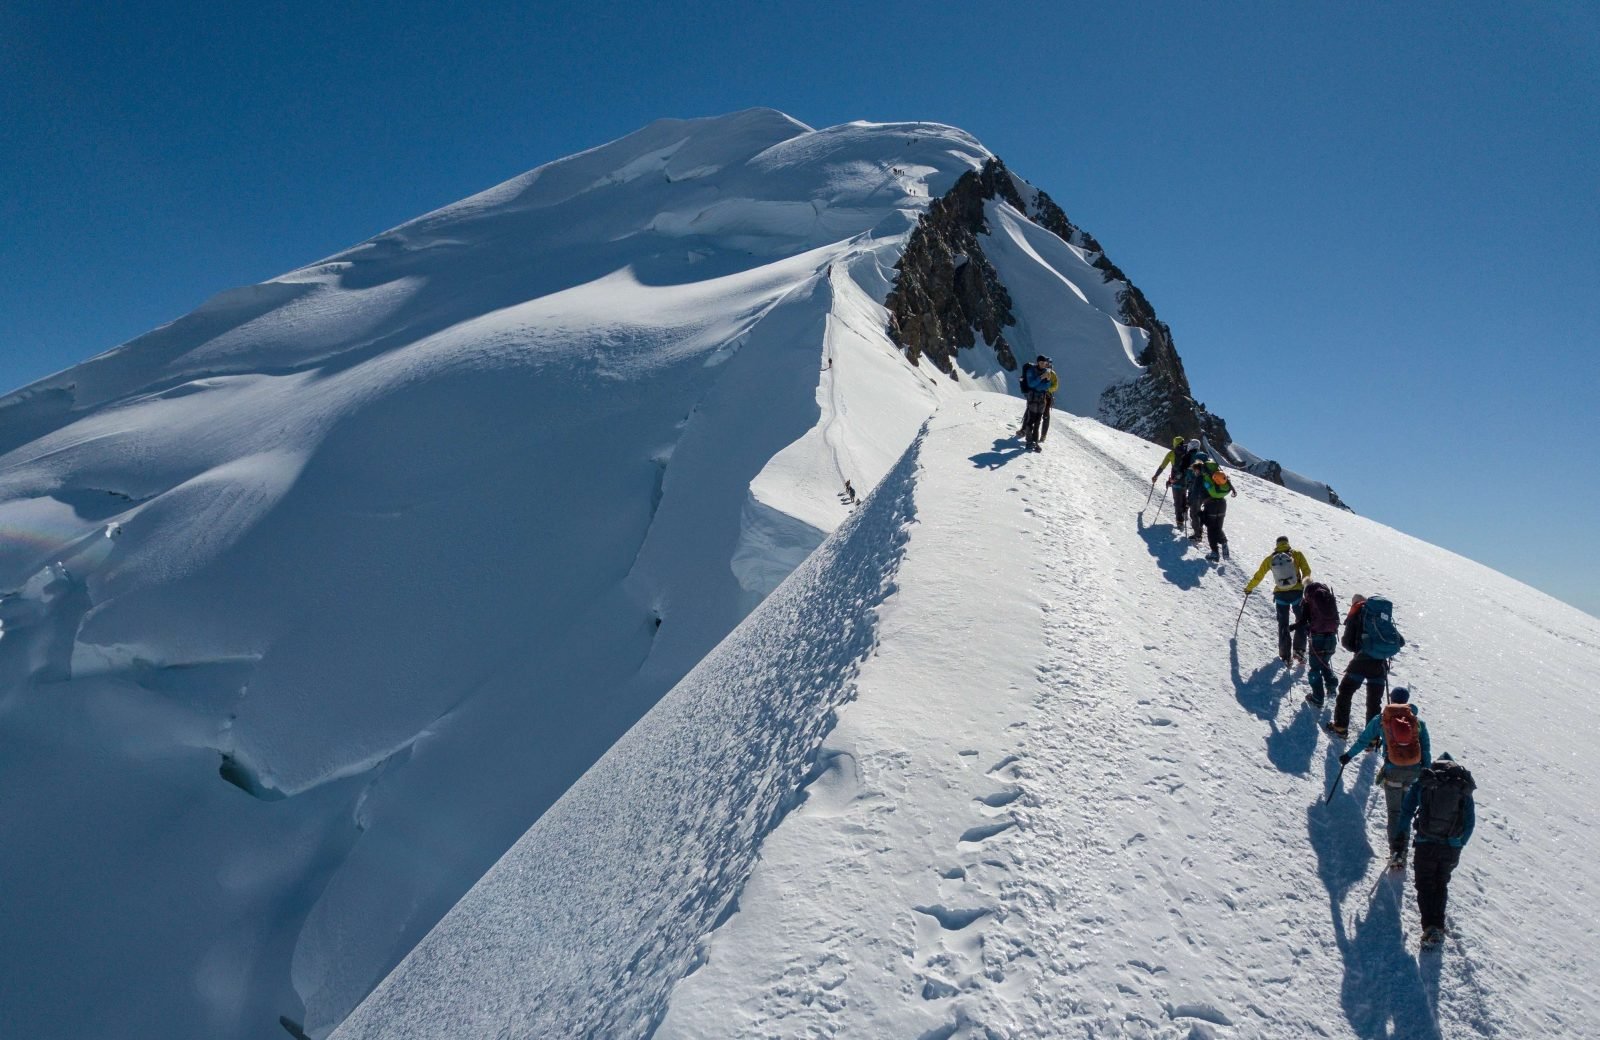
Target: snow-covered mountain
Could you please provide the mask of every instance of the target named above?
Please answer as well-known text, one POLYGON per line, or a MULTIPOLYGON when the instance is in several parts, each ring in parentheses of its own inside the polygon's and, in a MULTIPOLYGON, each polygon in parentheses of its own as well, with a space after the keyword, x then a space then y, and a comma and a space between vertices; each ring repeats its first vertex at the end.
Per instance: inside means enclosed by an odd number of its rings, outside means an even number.
MULTIPOLYGON (((1264 472, 1192 398, 1165 325, 1092 239, 964 132, 933 124, 855 124, 814 131, 777 112, 756 110, 710 120, 669 121, 537 170, 272 282, 222 293, 184 318, 0 401, 0 731, 0 887, 8 894, 0 959, 0 1012, 19 1036, 326 1037, 531 825, 554 879, 590 871, 586 845, 635 850, 617 868, 687 871, 670 907, 547 889, 561 926, 504 906, 517 928, 592 950, 483 1004, 523 1014, 529 994, 598 1028, 645 1028, 731 897, 805 774, 848 803, 850 776, 813 757, 869 648, 889 646, 875 621, 907 532, 895 518, 852 558, 827 537, 853 516, 846 488, 910 502, 923 447, 906 454, 929 415, 972 425, 974 474, 1005 463, 1003 405, 970 392, 1008 389, 1010 361, 1043 351, 1058 360, 1066 409, 1153 437, 1190 424, 1226 456, 1264 472), (700 806, 671 771, 624 759, 653 733, 692 771, 702 728, 741 733, 747 776, 711 762, 695 775, 739 815, 717 821, 716 855, 686 866, 699 838, 652 845, 672 805, 700 806), (767 638, 756 662, 716 647, 799 565, 807 574, 835 566, 825 600, 770 601, 733 639, 767 638), (756 672, 788 690, 794 715, 747 717, 756 672), (671 923, 670 934, 593 926, 611 916, 671 923), (636 776, 621 802, 591 793, 619 768, 636 776), (646 935, 612 975, 616 934, 646 935)), ((903 622, 997 675, 1008 668, 935 615, 903 622)), ((1260 481, 1265 510, 1324 508, 1325 485, 1288 497, 1260 481)), ((424 989, 391 981, 351 1028, 381 1030, 386 1002, 424 989)), ((1585 631, 1539 598, 1529 616, 1557 630, 1585 631)), ((1010 537, 973 517, 964 553, 1010 537)), ((1025 552, 1005 577, 1024 603, 1034 568, 1025 552)), ((1149 561, 1200 580, 1152 541, 1149 561)), ((851 519, 851 545, 886 505, 851 519)))
POLYGON ((1588 688, 1600 670, 1600 622, 1518 582, 1384 526, 1245 475, 1229 524, 1237 559, 1216 569, 1143 504, 1159 449, 1087 419, 1062 420, 1061 441, 1041 456, 1022 456, 1004 433, 1015 407, 1003 397, 948 401, 862 509, 572 788, 333 1036, 338 1040, 560 1036, 689 1038, 752 1037, 1507 1037, 1592 1035, 1600 1004, 1593 986, 1597 920, 1588 894, 1600 876, 1586 759, 1598 736, 1588 688), (1409 644, 1395 662, 1394 682, 1410 684, 1437 753, 1449 752, 1476 775, 1478 824, 1450 888, 1454 935, 1442 955, 1417 956, 1417 911, 1409 883, 1385 871, 1384 801, 1370 754, 1339 774, 1339 752, 1304 701, 1304 674, 1278 665, 1271 607, 1255 596, 1234 639, 1243 581, 1285 530, 1345 604, 1354 592, 1391 594, 1409 644))

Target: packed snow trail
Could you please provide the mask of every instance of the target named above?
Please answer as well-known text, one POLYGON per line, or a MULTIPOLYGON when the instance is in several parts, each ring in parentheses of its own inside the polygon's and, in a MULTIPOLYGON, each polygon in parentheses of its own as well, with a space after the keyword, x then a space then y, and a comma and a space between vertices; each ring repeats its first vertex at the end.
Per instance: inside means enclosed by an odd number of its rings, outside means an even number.
POLYGON ((1596 743, 1586 684, 1600 671, 1600 623, 1532 589, 1383 526, 1243 475, 1227 521, 1236 563, 1209 565, 1164 522, 1145 526, 1137 515, 1161 449, 1093 423, 1057 414, 1043 455, 1025 456, 1010 436, 1020 405, 982 395, 946 404, 908 457, 916 478, 897 468, 856 525, 824 545, 824 561, 799 571, 526 837, 335 1036, 339 1037, 758 1036, 1420 1037, 1581 1035, 1600 1010, 1589 983, 1596 937, 1585 895, 1600 875, 1580 766, 1596 743), (1236 644, 1229 639, 1247 569, 1286 531, 1347 605, 1351 592, 1390 593, 1408 642, 1394 673, 1415 690, 1438 752, 1451 751, 1478 776, 1479 827, 1450 888, 1454 936, 1441 956, 1420 958, 1412 884, 1380 879, 1383 811, 1371 755, 1351 765, 1333 802, 1322 804, 1343 744, 1329 744, 1302 699, 1305 678, 1278 665, 1270 607, 1253 597, 1236 644), (791 701, 782 680, 807 689, 817 670, 761 671, 763 644, 832 645, 815 620, 840 609, 819 578, 847 559, 879 576, 893 559, 893 590, 878 608, 873 652, 835 691, 791 701), (783 783, 797 725, 813 746, 809 785, 775 829, 738 829, 760 792, 783 783), (685 966, 658 1023, 663 964, 685 966), (707 877, 727 911, 705 936, 707 877), (683 835, 627 856, 627 835, 683 835), (759 858, 706 834, 760 837, 759 858), (889 499, 916 521, 908 530, 881 521, 889 499), (830 729, 793 718, 842 704, 830 729), (571 960, 552 953, 578 925, 587 926, 571 960), (772 745, 750 759, 730 753, 751 739, 772 745), (781 719, 765 737, 740 719, 781 719), (1518 691, 1537 691, 1537 714, 1519 707, 1518 691), (713 676, 738 688, 708 699, 713 676), (547 994, 582 994, 563 1008, 547 994), (705 753, 672 754, 686 740, 705 753))

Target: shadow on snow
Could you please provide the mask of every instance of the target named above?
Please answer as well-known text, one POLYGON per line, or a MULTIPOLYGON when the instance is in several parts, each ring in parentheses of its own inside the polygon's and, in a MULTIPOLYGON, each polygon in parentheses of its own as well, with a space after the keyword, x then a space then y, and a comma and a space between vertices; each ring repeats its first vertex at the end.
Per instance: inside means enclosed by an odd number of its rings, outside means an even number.
POLYGON ((1290 694, 1297 681, 1296 673, 1281 665, 1276 658, 1258 668, 1248 677, 1243 676, 1240 664, 1237 638, 1230 640, 1230 668, 1236 699, 1248 713, 1268 723, 1271 728, 1266 738, 1267 755, 1272 764, 1282 772, 1308 776, 1318 737, 1318 712, 1303 703, 1297 709, 1289 726, 1280 728, 1277 720, 1284 697, 1290 694))
POLYGON ((980 453, 970 457, 975 467, 995 470, 1026 453, 1020 441, 1011 437, 997 438, 993 444, 993 450, 980 453))
POLYGON ((1440 1034, 1430 993, 1437 993, 1437 982, 1430 988, 1414 954, 1406 946, 1402 924, 1405 890, 1403 877, 1383 874, 1371 889, 1364 884, 1374 856, 1367 838, 1366 817, 1375 773, 1374 756, 1363 756, 1348 792, 1336 791, 1330 801, 1321 796, 1339 773, 1338 755, 1345 744, 1329 744, 1324 759, 1324 787, 1307 811, 1308 832, 1327 894, 1335 938, 1346 968, 1340 992, 1343 1010, 1355 1034, 1365 1040, 1400 1037, 1438 1040, 1440 1034), (1368 901, 1365 916, 1352 919, 1347 929, 1343 911, 1343 900, 1353 889, 1368 901))
POLYGON ((1174 527, 1170 524, 1145 525, 1142 510, 1136 520, 1139 533, 1151 554, 1156 560, 1167 580, 1181 589, 1197 588, 1209 564, 1203 560, 1185 556, 1189 545, 1187 538, 1173 538, 1174 527))

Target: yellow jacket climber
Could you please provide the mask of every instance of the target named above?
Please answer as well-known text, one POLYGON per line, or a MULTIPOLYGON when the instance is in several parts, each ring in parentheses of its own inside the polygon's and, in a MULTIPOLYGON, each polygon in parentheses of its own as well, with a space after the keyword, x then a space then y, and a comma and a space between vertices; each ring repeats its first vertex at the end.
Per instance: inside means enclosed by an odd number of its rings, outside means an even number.
POLYGON ((1171 450, 1166 453, 1151 479, 1152 484, 1169 465, 1173 465, 1173 473, 1174 477, 1180 476, 1186 469, 1179 458, 1180 453, 1183 453, 1186 442, 1182 436, 1174 436, 1171 450))
POLYGON ((1274 593, 1294 593, 1303 590, 1305 580, 1311 576, 1312 571, 1304 555, 1298 550, 1292 549, 1287 538, 1280 536, 1277 540, 1274 550, 1263 559, 1256 573, 1246 586, 1246 593, 1253 591, 1271 570, 1274 574, 1274 593), (1293 571, 1290 575, 1288 567, 1281 565, 1274 569, 1274 560, 1285 554, 1289 556, 1293 571))

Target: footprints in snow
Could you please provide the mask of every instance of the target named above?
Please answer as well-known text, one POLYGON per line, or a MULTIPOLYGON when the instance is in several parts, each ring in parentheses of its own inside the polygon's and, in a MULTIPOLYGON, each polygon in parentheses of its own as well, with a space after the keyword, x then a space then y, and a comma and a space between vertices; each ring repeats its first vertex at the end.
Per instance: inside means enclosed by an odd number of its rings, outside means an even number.
MULTIPOLYGON (((1010 873, 1009 858, 989 852, 990 843, 1020 824, 1007 810, 1026 793, 1016 781, 1023 776, 1018 755, 1005 755, 982 773, 997 786, 972 795, 978 812, 988 818, 964 829, 955 842, 961 862, 936 870, 938 899, 912 906, 916 943, 908 952, 924 1001, 944 1001, 1005 980, 1006 963, 1019 954, 1003 942, 992 942, 990 926, 1005 919, 1004 909, 994 894, 998 881, 1010 873)), ((953 1037, 966 1026, 975 1026, 955 1007, 955 1021, 927 1035, 953 1037)), ((957 753, 962 764, 976 772, 979 752, 970 748, 957 753)))

